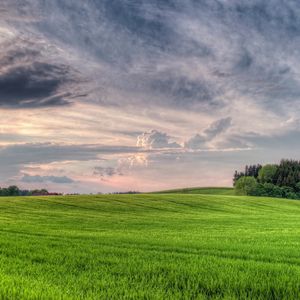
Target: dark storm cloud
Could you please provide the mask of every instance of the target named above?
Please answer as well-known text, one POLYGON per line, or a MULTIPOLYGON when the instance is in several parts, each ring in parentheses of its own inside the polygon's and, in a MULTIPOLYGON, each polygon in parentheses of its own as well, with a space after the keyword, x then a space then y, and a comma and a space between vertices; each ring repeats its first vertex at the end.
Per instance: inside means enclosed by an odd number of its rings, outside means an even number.
POLYGON ((36 38, 28 39, 14 37, 0 44, 0 107, 17 109, 18 108, 33 108, 57 106, 61 106, 70 104, 73 97, 78 94, 78 90, 75 86, 79 84, 78 74, 73 67, 59 60, 55 61, 52 56, 50 51, 51 47, 36 38))
MULTIPOLYGON (((98 92, 92 97, 100 100, 102 104, 115 104, 115 100, 108 96, 104 98, 105 91, 114 89, 119 90, 126 90, 132 94, 137 93, 152 94, 157 85, 163 95, 154 95, 151 102, 157 105, 186 107, 202 102, 206 104, 212 100, 212 93, 203 80, 190 79, 183 74, 173 77, 161 78, 160 74, 153 73, 150 69, 161 63, 162 55, 166 54, 168 59, 192 57, 206 57, 211 55, 211 49, 201 42, 195 40, 184 34, 176 27, 176 20, 182 7, 179 1, 155 1, 150 3, 146 1, 139 2, 133 1, 87 1, 83 3, 74 3, 68 0, 47 2, 26 0, 21 7, 15 7, 19 10, 20 17, 32 13, 31 17, 35 18, 39 21, 33 22, 29 25, 51 42, 60 43, 75 49, 84 56, 99 62, 95 64, 109 63, 110 67, 100 74, 92 74, 92 82, 97 78, 96 88, 101 91, 101 97, 98 92), (159 87, 158 82, 162 79, 164 86, 159 87), (136 73, 136 67, 141 69, 136 73), (128 69, 132 75, 127 73, 128 69)), ((123 100, 122 106, 128 102, 135 102, 135 96, 123 100)), ((68 100, 62 98, 57 104, 67 104, 68 100)), ((6 6, 12 9, 13 5, 7 2, 6 6)), ((173 71, 172 64, 169 68, 173 71)))
MULTIPOLYGON (((300 4, 295 1, 287 1, 273 0, 269 1, 257 0, 248 2, 207 0, 169 1, 150 1, 115 0, 75 2, 68 0, 58 1, 25 0, 20 6, 14 1, 4 1, 2 5, 7 17, 8 12, 21 18, 35 20, 30 23, 30 29, 39 34, 47 41, 76 50, 80 57, 90 59, 94 66, 102 66, 101 73, 86 74, 97 90, 90 98, 104 104, 125 106, 126 104, 145 105, 158 105, 189 109, 206 107, 221 110, 228 101, 226 94, 233 94, 237 98, 241 95, 248 97, 252 101, 277 112, 283 104, 283 96, 293 102, 300 92, 300 84, 295 71, 299 55, 296 53, 300 42, 300 4), (116 101, 114 90, 131 94, 116 101), (274 100, 278 103, 273 106, 268 104, 274 100), (140 97, 142 93, 146 99, 140 97)), ((61 76, 52 82, 41 82, 45 87, 45 98, 56 95, 56 90, 63 82, 61 76)), ((56 97, 54 102, 50 99, 45 101, 46 105, 62 105, 70 103, 68 97, 56 97)), ((35 98, 28 102, 39 107, 39 101, 35 98)))
POLYGON ((28 65, 21 65, 3 70, 0 69, 0 106, 11 108, 29 108, 66 105, 70 103, 68 100, 70 93, 59 93, 59 89, 63 86, 65 82, 69 80, 69 72, 68 67, 61 65, 53 65, 46 63, 35 62, 28 65))

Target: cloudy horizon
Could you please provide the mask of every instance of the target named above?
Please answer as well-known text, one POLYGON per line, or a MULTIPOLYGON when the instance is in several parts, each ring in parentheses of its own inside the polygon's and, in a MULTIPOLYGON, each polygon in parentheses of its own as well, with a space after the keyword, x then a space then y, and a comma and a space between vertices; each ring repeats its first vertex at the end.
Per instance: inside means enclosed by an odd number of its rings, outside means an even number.
POLYGON ((231 186, 233 172, 247 164, 277 162, 282 158, 299 159, 298 152, 300 144, 300 74, 300 4, 296 1, 265 0, 244 1, 230 0, 145 1, 123 0, 84 1, 58 0, 2 0, 0 6, 0 186, 15 184, 23 188, 47 188, 52 191, 90 193, 136 190, 146 191, 195 186, 231 186))

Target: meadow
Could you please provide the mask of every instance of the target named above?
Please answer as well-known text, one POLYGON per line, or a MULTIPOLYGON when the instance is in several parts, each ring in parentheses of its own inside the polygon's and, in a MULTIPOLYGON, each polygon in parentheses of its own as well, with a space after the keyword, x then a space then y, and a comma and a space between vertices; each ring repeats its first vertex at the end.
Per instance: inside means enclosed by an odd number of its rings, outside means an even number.
POLYGON ((195 194, 176 194, 165 194, 116 195, 0 198, 0 299, 300 299, 300 202, 293 200, 223 195, 195 194))
POLYGON ((191 188, 185 188, 168 190, 156 192, 157 193, 161 194, 170 193, 189 194, 203 194, 222 195, 235 195, 235 190, 234 188, 226 187, 195 187, 191 188))

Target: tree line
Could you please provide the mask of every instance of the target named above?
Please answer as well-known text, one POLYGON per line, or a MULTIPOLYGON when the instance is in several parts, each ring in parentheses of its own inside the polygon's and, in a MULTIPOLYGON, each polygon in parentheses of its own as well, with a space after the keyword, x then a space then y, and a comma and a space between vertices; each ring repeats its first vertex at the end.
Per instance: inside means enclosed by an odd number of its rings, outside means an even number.
POLYGON ((57 193, 49 193, 46 189, 24 190, 20 189, 16 186, 14 185, 11 186, 2 188, 0 186, 0 197, 9 196, 32 196, 51 195, 60 195, 57 193))
POLYGON ((268 164, 264 166, 259 164, 255 165, 246 166, 245 171, 241 172, 235 171, 233 178, 233 183, 237 194, 242 195, 265 196, 277 197, 281 198, 300 199, 300 161, 294 160, 282 159, 279 164, 268 164))

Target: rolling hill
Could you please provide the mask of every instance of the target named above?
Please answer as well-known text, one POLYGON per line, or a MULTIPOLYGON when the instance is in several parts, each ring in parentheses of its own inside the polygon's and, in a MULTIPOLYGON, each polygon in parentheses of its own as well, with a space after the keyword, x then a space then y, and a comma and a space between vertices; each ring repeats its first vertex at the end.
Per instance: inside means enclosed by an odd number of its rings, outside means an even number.
POLYGON ((0 198, 0 299, 300 299, 300 258, 299 254, 300 238, 300 202, 291 200, 217 195, 185 194, 166 194, 36 197, 0 198))
POLYGON ((191 187, 193 188, 188 188, 176 189, 160 191, 156 192, 157 193, 163 194, 165 193, 169 193, 192 194, 203 194, 222 195, 234 195, 235 193, 234 188, 228 187, 191 187))

